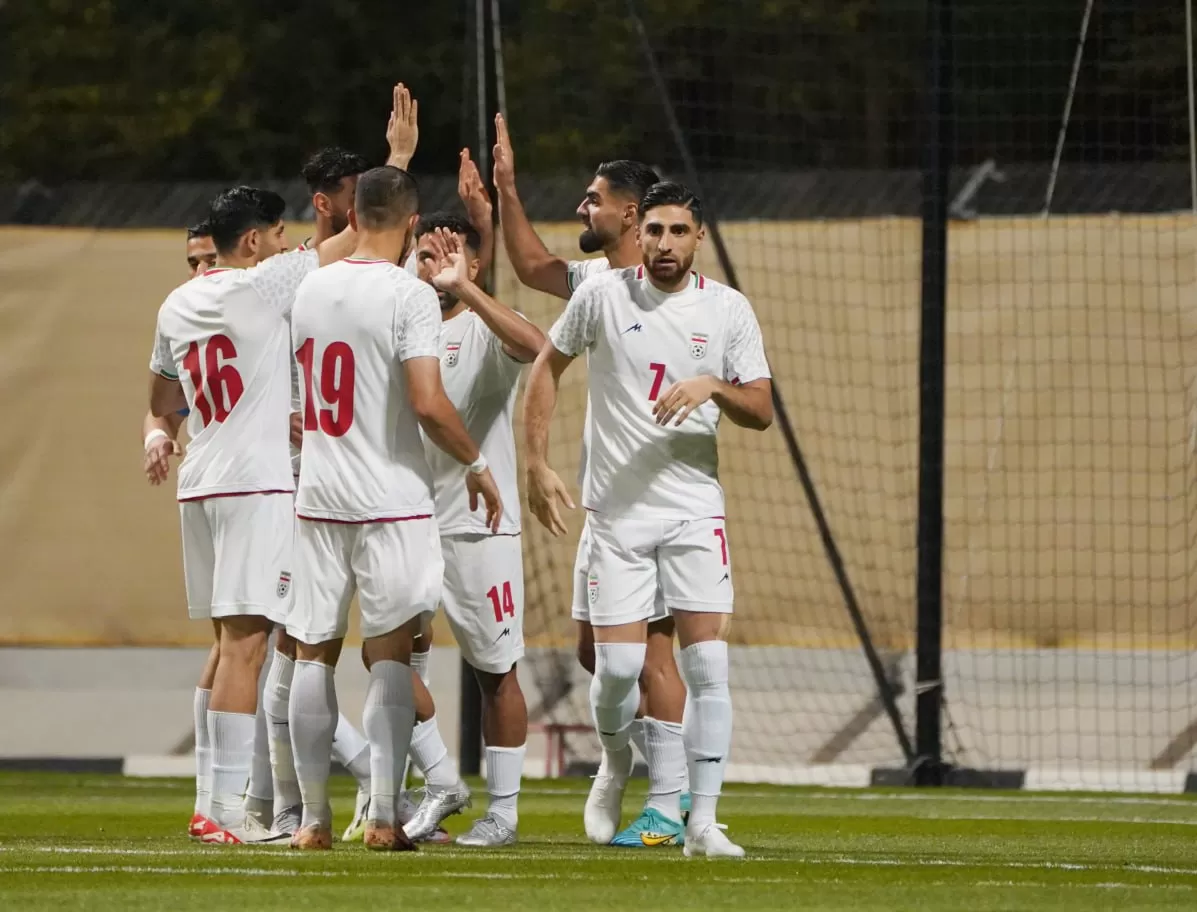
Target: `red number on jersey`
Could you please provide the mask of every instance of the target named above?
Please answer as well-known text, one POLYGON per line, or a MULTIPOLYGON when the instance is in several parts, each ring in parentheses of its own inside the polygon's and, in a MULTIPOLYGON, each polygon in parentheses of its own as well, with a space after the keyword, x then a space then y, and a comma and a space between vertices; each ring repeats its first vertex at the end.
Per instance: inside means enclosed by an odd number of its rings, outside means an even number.
POLYGON ((234 343, 226 335, 218 334, 208 339, 203 347, 203 368, 201 369, 200 345, 197 341, 190 344, 183 361, 195 391, 195 407, 200 415, 202 424, 205 428, 213 421, 222 422, 226 420, 244 392, 243 381, 235 366, 231 362, 237 355, 234 343))
POLYGON ((338 341, 329 344, 321 358, 320 396, 329 407, 316 410, 313 395, 314 339, 308 338, 296 352, 296 359, 303 373, 305 395, 304 430, 320 430, 332 437, 342 437, 352 426, 354 416, 355 360, 353 351, 346 343, 338 341))
POLYGON ((649 394, 649 401, 656 401, 660 392, 664 379, 666 368, 665 364, 657 363, 650 363, 649 368, 655 375, 649 394))
POLYGON ((714 530, 714 535, 720 540, 722 556, 722 563, 725 567, 728 563, 728 551, 725 531, 722 527, 714 530))
POLYGON ((511 617, 515 617, 515 609, 510 580, 502 584, 502 599, 500 603, 499 586, 492 586, 487 593, 487 597, 491 601, 496 623, 502 624, 504 615, 511 617))

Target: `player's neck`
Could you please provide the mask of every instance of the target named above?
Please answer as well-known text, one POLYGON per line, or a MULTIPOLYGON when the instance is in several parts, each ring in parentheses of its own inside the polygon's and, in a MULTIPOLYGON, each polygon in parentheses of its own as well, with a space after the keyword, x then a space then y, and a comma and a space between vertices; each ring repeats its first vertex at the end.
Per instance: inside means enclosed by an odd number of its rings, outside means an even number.
POLYGON ((324 242, 335 236, 331 219, 318 214, 315 223, 315 231, 312 237, 306 246, 314 249, 324 242))
POLYGON ((603 251, 612 269, 619 269, 639 265, 642 261, 642 253, 636 241, 635 232, 628 231, 621 235, 619 242, 613 248, 603 251))
POLYGON ((684 272, 676 281, 667 283, 657 279, 646 267, 645 270, 645 277, 652 286, 658 291, 664 294, 675 294, 680 292, 687 288, 691 281, 691 275, 689 271, 684 272))
POLYGON ((405 251, 406 232, 368 232, 359 230, 359 238, 358 243, 352 255, 352 259, 383 260, 397 265, 405 251))
POLYGON ((442 309, 442 322, 447 322, 455 318, 468 309, 464 301, 458 300, 451 309, 442 309))
POLYGON ((215 262, 215 268, 222 269, 243 269, 250 268, 256 265, 256 261, 251 257, 245 256, 240 256, 234 253, 226 256, 218 253, 215 262))

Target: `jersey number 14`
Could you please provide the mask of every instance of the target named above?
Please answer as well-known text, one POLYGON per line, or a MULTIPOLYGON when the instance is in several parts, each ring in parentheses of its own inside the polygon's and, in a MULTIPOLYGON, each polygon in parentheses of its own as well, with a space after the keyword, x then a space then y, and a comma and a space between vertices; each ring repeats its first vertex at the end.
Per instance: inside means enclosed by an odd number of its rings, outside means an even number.
POLYGON ((313 372, 315 356, 315 340, 309 337, 295 353, 304 376, 305 403, 303 427, 305 431, 320 430, 332 437, 342 437, 352 426, 354 415, 355 360, 353 351, 346 342, 333 341, 324 349, 320 363, 320 398, 326 407, 317 409, 313 393, 313 372))

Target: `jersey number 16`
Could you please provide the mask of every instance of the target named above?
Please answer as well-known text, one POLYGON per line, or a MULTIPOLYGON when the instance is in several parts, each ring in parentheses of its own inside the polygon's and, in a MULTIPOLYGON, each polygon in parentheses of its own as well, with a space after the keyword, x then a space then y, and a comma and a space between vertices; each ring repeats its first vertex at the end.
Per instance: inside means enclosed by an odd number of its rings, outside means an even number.
POLYGON ((320 362, 320 398, 326 406, 317 410, 313 392, 313 371, 315 356, 315 340, 309 337, 296 352, 296 358, 302 370, 305 394, 304 431, 320 430, 332 437, 342 437, 352 426, 354 414, 355 360, 353 351, 346 342, 333 341, 324 349, 320 362))

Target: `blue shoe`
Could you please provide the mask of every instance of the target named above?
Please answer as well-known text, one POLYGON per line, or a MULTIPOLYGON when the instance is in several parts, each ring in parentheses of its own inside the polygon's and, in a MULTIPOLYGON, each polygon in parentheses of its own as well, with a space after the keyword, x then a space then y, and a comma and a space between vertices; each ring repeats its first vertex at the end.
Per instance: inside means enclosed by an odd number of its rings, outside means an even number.
POLYGON ((637 820, 614 837, 609 845, 613 846, 639 848, 647 847, 680 846, 684 845, 684 824, 671 820, 656 810, 646 808, 637 820))

